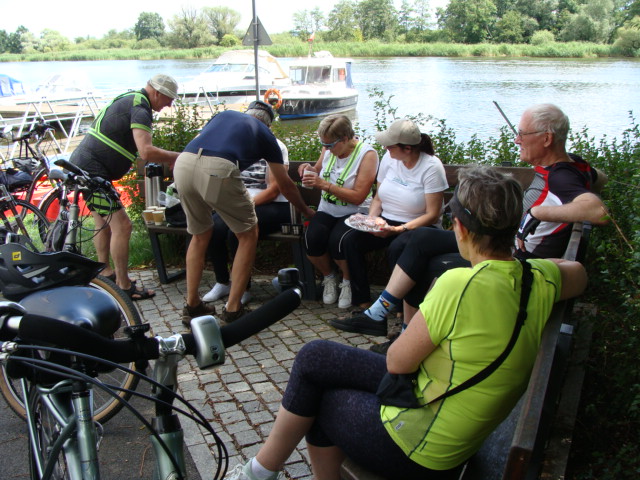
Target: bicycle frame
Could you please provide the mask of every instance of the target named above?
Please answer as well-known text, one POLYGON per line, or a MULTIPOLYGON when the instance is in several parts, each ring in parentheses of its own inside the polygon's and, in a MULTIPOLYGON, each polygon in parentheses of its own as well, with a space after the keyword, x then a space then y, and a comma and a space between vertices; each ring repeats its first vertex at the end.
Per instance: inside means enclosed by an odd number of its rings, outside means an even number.
POLYGON ((92 418, 91 386, 81 381, 73 380, 63 380, 50 388, 35 384, 29 385, 27 380, 23 379, 23 389, 27 414, 27 423, 35 467, 40 478, 44 480, 50 478, 58 462, 59 455, 63 453, 70 480, 96 480, 100 478, 97 448, 99 435, 92 418), (41 458, 35 453, 40 451, 41 447, 38 443, 39 438, 37 425, 38 419, 29 400, 29 389, 36 389, 43 406, 55 421, 56 426, 59 430, 57 437, 48 450, 48 459, 41 458))
POLYGON ((7 230, 12 231, 11 226, 7 217, 4 212, 10 210, 21 234, 25 236, 29 237, 29 233, 23 222, 23 218, 19 213, 13 196, 8 191, 5 185, 0 184, 0 205, 1 209, 0 214, 0 219, 7 230))

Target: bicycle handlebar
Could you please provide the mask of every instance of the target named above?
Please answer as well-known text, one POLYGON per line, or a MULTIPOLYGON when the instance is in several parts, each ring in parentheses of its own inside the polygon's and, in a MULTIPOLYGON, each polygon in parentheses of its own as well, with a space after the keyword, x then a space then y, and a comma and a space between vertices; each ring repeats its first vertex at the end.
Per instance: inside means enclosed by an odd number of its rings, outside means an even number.
POLYGON ((34 125, 30 131, 17 138, 14 139, 14 141, 20 142, 31 138, 37 135, 42 137, 46 132, 50 130, 54 130, 54 128, 51 124, 41 121, 34 125))
MULTIPOLYGON (((8 302, 0 306, 0 340, 13 340, 17 335, 21 340, 38 345, 51 345, 91 355, 117 363, 127 363, 142 360, 152 360, 161 357, 162 337, 151 338, 145 337, 134 339, 110 339, 79 326, 60 320, 26 312, 23 316, 19 305, 8 302)), ((200 368, 208 368, 224 361, 224 350, 252 336, 276 322, 290 313, 301 303, 301 292, 297 289, 288 289, 259 308, 242 317, 231 324, 218 327, 213 318, 208 322, 192 322, 192 334, 180 334, 184 342, 185 349, 182 353, 196 356, 200 368), (219 354, 211 351, 218 346, 222 348, 222 361, 212 361, 211 356, 218 358, 219 354), (203 323, 210 329, 212 325, 218 330, 212 334, 199 327, 203 323), (214 345, 217 339, 221 345, 214 345)))
POLYGON ((92 188, 104 190, 113 193, 117 196, 119 196, 113 186, 109 181, 97 176, 90 176, 90 174, 74 164, 64 159, 59 159, 54 162, 54 164, 71 172, 76 178, 79 177, 83 180, 76 183, 83 183, 92 188))

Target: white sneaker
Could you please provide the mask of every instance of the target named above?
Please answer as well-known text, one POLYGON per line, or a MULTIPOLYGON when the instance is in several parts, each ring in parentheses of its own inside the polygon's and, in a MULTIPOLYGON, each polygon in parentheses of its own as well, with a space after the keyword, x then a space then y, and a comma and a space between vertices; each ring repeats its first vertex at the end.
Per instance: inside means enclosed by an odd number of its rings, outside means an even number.
POLYGON ((249 290, 246 290, 243 294, 241 298, 241 304, 245 305, 249 303, 253 297, 253 296, 249 290))
POLYGON ((231 281, 227 285, 219 283, 216 283, 213 287, 203 298, 203 302, 213 302, 218 300, 224 297, 229 295, 230 290, 231 286, 231 281))
POLYGON ((324 278, 322 283, 323 287, 323 304, 332 304, 336 302, 338 297, 338 277, 334 275, 333 277, 328 278, 324 278))
POLYGON ((339 308, 344 309, 351 307, 352 301, 352 296, 351 287, 350 283, 345 283, 344 281, 339 285, 341 290, 339 295, 338 306, 339 308))
MULTIPOLYGON (((251 463, 251 459, 244 464, 238 464, 231 470, 226 475, 224 480, 257 480, 255 476, 252 474, 250 465, 251 463)), ((283 472, 277 472, 270 476, 268 480, 279 480, 285 478, 283 472)))

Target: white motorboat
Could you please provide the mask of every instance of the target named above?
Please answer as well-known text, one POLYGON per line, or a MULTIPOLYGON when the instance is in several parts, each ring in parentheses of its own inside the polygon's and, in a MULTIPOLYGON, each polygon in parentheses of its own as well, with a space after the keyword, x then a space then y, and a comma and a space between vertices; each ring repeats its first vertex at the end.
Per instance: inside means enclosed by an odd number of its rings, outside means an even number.
POLYGON ((357 107, 358 93, 353 84, 351 72, 352 59, 334 57, 328 52, 316 52, 315 56, 298 59, 290 63, 289 74, 291 85, 282 88, 273 93, 278 96, 280 105, 277 109, 281 120, 314 117, 353 110, 357 107))
MULTIPOLYGON (((254 52, 251 48, 247 50, 236 50, 225 52, 206 70, 190 81, 184 83, 180 89, 180 95, 184 100, 192 102, 201 102, 210 99, 221 102, 245 103, 255 99, 256 94, 255 63, 254 52)), ((289 82, 288 77, 276 58, 264 51, 258 51, 258 77, 261 97, 268 89, 286 86, 289 82)))

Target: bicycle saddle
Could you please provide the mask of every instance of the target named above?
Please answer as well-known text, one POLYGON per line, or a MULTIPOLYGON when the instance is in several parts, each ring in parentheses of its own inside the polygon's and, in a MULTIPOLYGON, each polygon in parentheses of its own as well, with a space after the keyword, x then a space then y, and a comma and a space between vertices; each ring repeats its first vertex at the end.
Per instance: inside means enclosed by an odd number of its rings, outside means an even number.
POLYGON ((41 315, 57 319, 89 329, 105 337, 111 337, 120 328, 120 313, 118 304, 111 296, 104 291, 89 287, 69 286, 36 292, 22 299, 19 303, 31 314, 41 315))

